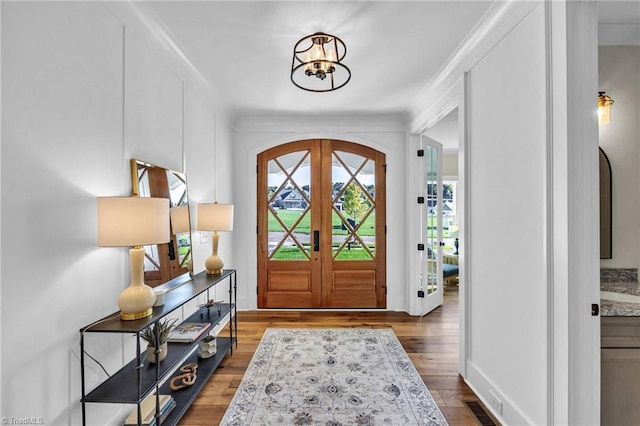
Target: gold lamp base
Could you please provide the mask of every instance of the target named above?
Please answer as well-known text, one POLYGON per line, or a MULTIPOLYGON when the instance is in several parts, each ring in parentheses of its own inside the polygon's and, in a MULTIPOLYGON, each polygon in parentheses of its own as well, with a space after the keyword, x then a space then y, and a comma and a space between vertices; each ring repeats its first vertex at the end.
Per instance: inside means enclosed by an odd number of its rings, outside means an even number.
POLYGON ((207 274, 212 275, 217 275, 222 274, 223 270, 224 269, 207 269, 207 274))
POLYGON ((145 318, 152 315, 153 310, 152 308, 148 308, 147 310, 141 312, 133 313, 127 313, 121 312, 120 315, 120 319, 123 320, 136 320, 140 319, 145 318))

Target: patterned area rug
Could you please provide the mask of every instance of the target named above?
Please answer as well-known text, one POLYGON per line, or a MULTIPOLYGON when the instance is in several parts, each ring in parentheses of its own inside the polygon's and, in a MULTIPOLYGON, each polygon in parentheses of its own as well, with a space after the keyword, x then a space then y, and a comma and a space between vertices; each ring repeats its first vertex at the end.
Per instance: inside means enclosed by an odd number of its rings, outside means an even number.
POLYGON ((221 425, 320 425, 327 426, 350 425, 447 425, 445 419, 392 330, 387 329, 282 329, 269 328, 265 332, 239 387, 222 421, 221 425))

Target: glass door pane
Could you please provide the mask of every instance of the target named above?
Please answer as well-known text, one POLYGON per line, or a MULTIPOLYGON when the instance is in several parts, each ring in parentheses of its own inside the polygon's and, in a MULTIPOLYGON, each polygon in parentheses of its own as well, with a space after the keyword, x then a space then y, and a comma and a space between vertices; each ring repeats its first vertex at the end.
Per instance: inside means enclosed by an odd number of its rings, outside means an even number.
POLYGON ((339 151, 332 151, 332 255, 334 260, 375 260, 376 247, 375 220, 376 205, 375 198, 375 161, 357 154, 339 151))
POLYGON ((426 146, 426 207, 427 211, 426 218, 426 245, 425 247, 427 259, 427 283, 426 290, 427 294, 435 293, 438 289, 438 280, 441 274, 439 267, 440 250, 439 241, 440 241, 439 230, 441 222, 440 216, 441 206, 441 188, 439 185, 439 174, 438 154, 437 150, 431 146, 426 146))
POLYGON ((309 150, 305 150, 284 155, 268 161, 267 192, 268 218, 268 256, 270 260, 310 260, 310 230, 311 190, 310 167, 311 158, 309 150))

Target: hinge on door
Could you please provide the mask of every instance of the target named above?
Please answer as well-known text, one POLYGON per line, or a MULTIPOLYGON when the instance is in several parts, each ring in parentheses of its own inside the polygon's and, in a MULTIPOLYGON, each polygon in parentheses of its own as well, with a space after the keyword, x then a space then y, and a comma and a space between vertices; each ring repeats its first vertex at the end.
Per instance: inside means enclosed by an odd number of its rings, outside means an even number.
POLYGON ((256 234, 259 234, 259 226, 256 226, 256 234))
POLYGON ((419 157, 423 157, 424 155, 424 151, 425 150, 421 149, 417 151, 417 156, 419 157))
POLYGON ((384 228, 384 233, 387 234, 387 225, 385 225, 384 228))
POLYGON ((420 251, 424 251, 425 247, 424 244, 421 243, 417 245, 417 250, 420 251))
POLYGON ((259 288, 260 287, 256 286, 256 294, 259 295, 259 288))
POLYGON ((591 307, 591 315, 594 316, 599 316, 599 305, 597 304, 592 304, 591 307))
POLYGON ((385 164, 383 165, 384 169, 385 174, 387 171, 387 164, 385 164))
POLYGON ((257 175, 259 171, 259 167, 257 163, 256 165, 256 173, 257 175))
POLYGON ((424 204, 425 200, 426 199, 422 196, 418 196, 420 197, 417 197, 417 203, 420 204, 424 204))

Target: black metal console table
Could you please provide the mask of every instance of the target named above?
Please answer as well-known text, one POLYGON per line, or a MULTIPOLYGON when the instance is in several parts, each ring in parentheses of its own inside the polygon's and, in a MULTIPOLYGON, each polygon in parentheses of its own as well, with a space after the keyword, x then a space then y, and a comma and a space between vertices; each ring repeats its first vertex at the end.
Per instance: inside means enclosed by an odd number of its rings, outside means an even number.
MULTIPOLYGON (((237 345, 237 292, 236 271, 231 269, 216 275, 209 275, 204 272, 196 275, 189 281, 166 293, 164 306, 154 307, 152 316, 140 320, 122 321, 115 313, 80 329, 82 411, 83 425, 87 425, 87 403, 108 403, 135 404, 138 408, 141 402, 150 394, 171 394, 177 404, 162 424, 175 426, 226 355, 233 352, 233 345, 237 345), (146 328, 152 326, 166 316, 204 292, 209 300, 209 290, 215 286, 228 281, 229 302, 218 305, 218 309, 207 309, 204 313, 200 310, 183 320, 187 322, 211 322, 211 330, 228 316, 229 320, 229 337, 217 337, 217 353, 210 358, 199 359, 195 350, 200 339, 190 343, 170 343, 166 358, 157 364, 147 364, 140 343, 140 333, 146 328), (136 357, 114 374, 87 393, 85 379, 85 346, 84 337, 86 333, 130 333, 136 335, 136 357), (195 361, 198 365, 196 383, 189 387, 173 392, 169 386, 169 380, 160 385, 166 378, 182 365, 195 361)), ((142 422, 138 409, 138 425, 142 422)), ((160 408, 156 405, 156 416, 160 408)))

